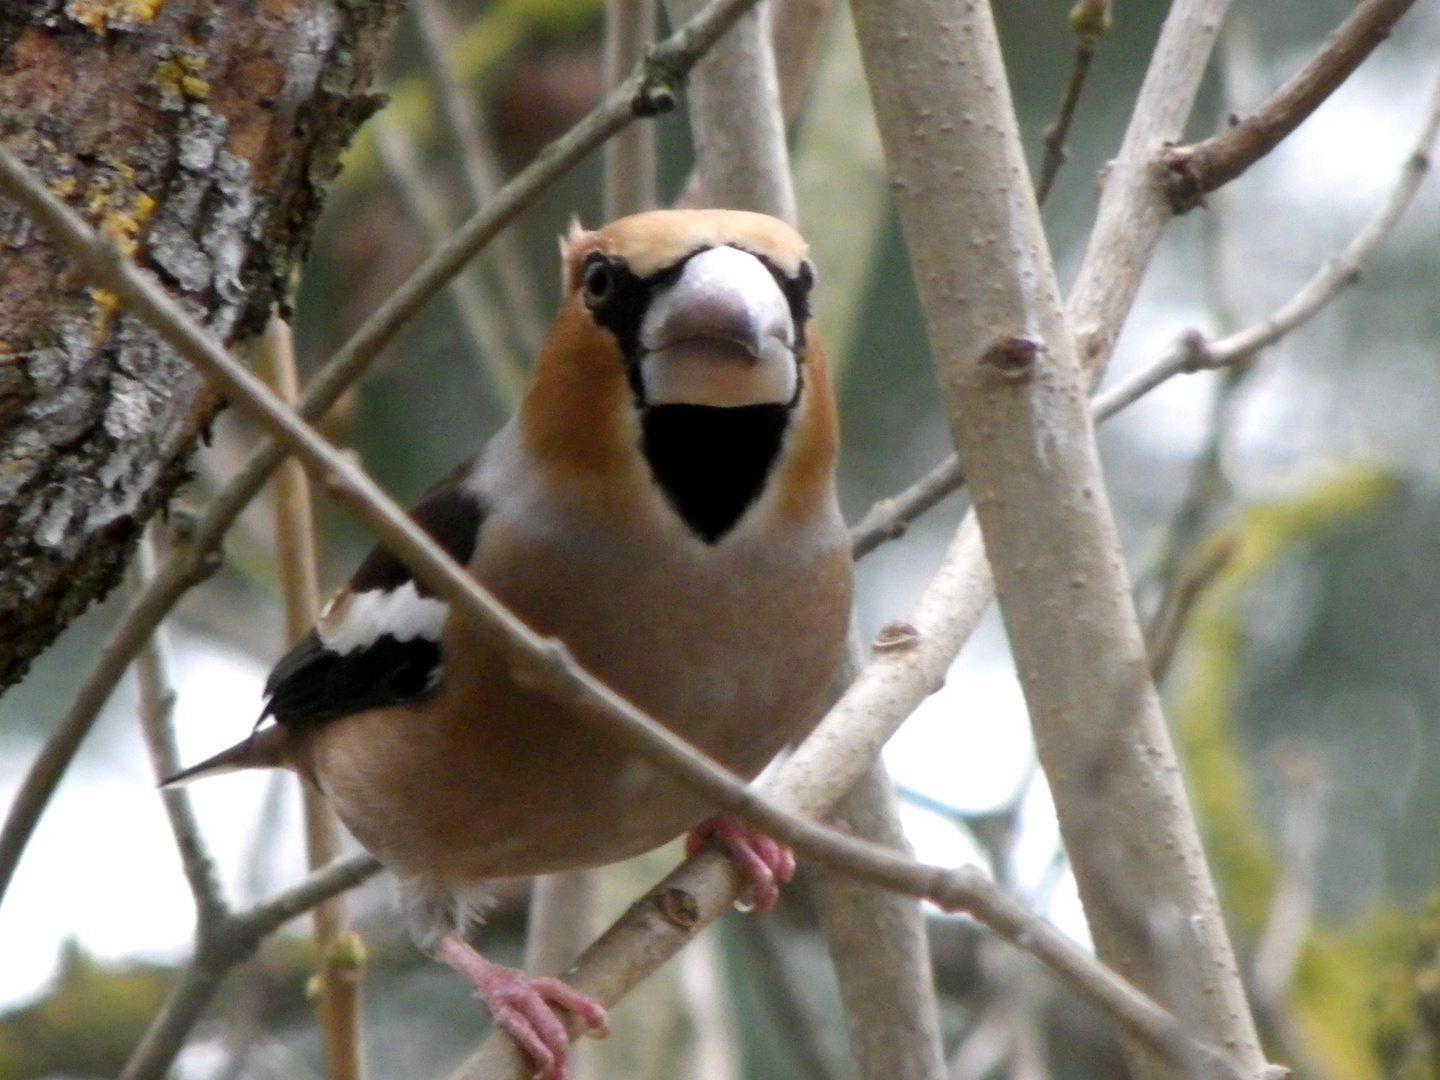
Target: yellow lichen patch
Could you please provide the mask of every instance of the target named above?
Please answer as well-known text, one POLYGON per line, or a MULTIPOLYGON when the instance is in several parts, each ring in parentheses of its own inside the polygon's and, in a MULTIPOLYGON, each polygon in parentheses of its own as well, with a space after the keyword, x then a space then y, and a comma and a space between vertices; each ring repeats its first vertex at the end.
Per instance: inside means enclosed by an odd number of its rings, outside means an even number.
MULTIPOLYGON (((134 176, 134 169, 122 164, 114 167, 114 174, 95 178, 86 193, 86 206, 98 231, 110 239, 125 256, 133 257, 139 248, 145 224, 153 213, 156 205, 154 198, 128 187, 134 176)), ((91 338, 98 344, 108 332, 112 316, 118 304, 118 298, 108 290, 93 287, 90 291, 98 310, 91 338)))
POLYGON ((97 225, 100 231, 109 237, 126 256, 133 256, 138 249, 140 236, 145 222, 154 211, 155 201, 152 197, 138 192, 131 198, 129 206, 123 209, 113 208, 103 213, 97 225))
POLYGON ((155 71, 155 81, 165 96, 178 101, 192 100, 197 101, 205 100, 210 94, 210 84, 200 76, 207 62, 203 56, 183 53, 159 62, 155 71))
POLYGON ((70 18, 98 35, 104 35, 111 26, 133 26, 151 22, 163 7, 166 0, 67 0, 66 13, 70 18))

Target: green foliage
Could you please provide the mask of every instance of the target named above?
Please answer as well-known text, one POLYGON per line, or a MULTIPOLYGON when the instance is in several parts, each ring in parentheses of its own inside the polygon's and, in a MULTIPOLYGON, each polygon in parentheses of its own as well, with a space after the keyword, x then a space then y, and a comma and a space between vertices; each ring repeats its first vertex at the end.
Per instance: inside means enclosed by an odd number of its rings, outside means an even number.
POLYGON ((132 963, 112 967, 96 962, 72 942, 65 949, 54 987, 41 1001, 0 1016, 0 1076, 13 1080, 53 1075, 112 1076, 117 1074, 172 989, 176 975, 170 967, 132 963))
POLYGON ((1418 917, 1392 920, 1399 923, 1379 974, 1379 985, 1374 997, 1374 1026, 1371 1034, 1373 1049, 1385 1075, 1402 1080, 1437 1080, 1440 1076, 1440 888, 1436 888, 1418 917))
POLYGON ((1369 511, 1396 486, 1393 474, 1372 465, 1353 465, 1314 484, 1292 498, 1246 507, 1233 521, 1204 541, 1192 564, 1207 565, 1222 544, 1229 551, 1223 569, 1196 607, 1189 624, 1182 680, 1170 706, 1176 735, 1205 841, 1232 930, 1244 941, 1253 941, 1263 926, 1277 872, 1274 852, 1262 825, 1250 774, 1234 725, 1234 702, 1245 652, 1245 598, 1257 581, 1300 544, 1369 511))
MULTIPOLYGON (((1225 908, 1242 953, 1262 932, 1279 870, 1277 854, 1261 823, 1259 802, 1235 722, 1235 705, 1246 648, 1245 601, 1257 583, 1301 546, 1369 514, 1396 490, 1396 477, 1381 468, 1357 464, 1321 480, 1291 498, 1249 507, 1209 539, 1194 561, 1198 566, 1214 556, 1214 545, 1225 545, 1229 553, 1225 567, 1191 617, 1181 684, 1172 705, 1176 735, 1225 908)), ((1388 906, 1377 908, 1344 927, 1313 927, 1297 964, 1289 998, 1300 1040, 1327 1075, 1355 1080, 1440 1080, 1435 1064, 1440 1030, 1440 895, 1439 891, 1418 917, 1388 906)))
POLYGON ((1386 985, 1403 980, 1400 966, 1418 923, 1414 917, 1391 908, 1377 909, 1349 926, 1313 928, 1298 961, 1291 989, 1291 1001, 1297 1028, 1304 1044, 1329 1075, 1364 1080, 1401 1075, 1386 1066, 1379 1033, 1387 1029, 1403 1038, 1415 1029, 1404 1008, 1382 1005, 1386 985))

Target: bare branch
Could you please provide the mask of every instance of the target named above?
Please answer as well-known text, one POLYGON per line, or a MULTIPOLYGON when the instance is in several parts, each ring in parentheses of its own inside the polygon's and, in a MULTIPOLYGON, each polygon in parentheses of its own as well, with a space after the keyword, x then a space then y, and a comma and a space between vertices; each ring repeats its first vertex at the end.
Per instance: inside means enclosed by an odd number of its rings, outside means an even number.
POLYGON ((185 1040, 214 997, 227 973, 254 953, 264 939, 287 922, 375 875, 382 868, 370 855, 361 855, 344 859, 314 873, 295 886, 243 912, 218 918, 197 937, 196 953, 170 997, 120 1074, 119 1080, 160 1080, 168 1073, 185 1040))
POLYGON ((1253 325, 1211 342, 1198 331, 1188 330, 1165 357, 1122 380, 1094 399, 1096 419, 1107 419, 1174 375, 1229 366, 1248 359, 1312 318, 1347 287, 1355 283, 1383 244, 1388 240, 1428 175, 1433 149, 1440 130, 1440 81, 1430 95, 1417 143, 1403 165, 1397 182, 1373 217, 1343 250, 1325 262, 1310 281, 1270 316, 1253 325))
MULTIPOLYGON (((437 91, 451 140, 460 152, 460 161, 473 208, 484 207, 501 187, 502 172, 486 128, 474 104, 472 91, 459 79, 445 52, 454 37, 443 0, 419 0, 412 6, 421 32, 422 55, 430 78, 437 91)), ((546 329, 537 296, 516 236, 506 231, 498 235, 479 261, 486 277, 503 296, 508 326, 513 330, 525 355, 535 355, 542 346, 546 329)), ((632 125, 616 137, 627 138, 629 133, 651 131, 651 125, 632 125)), ((630 58, 621 77, 643 59, 643 50, 630 58)), ((619 82, 607 84, 607 91, 619 82)))
MULTIPOLYGON (((1036 740, 1099 956, 1158 996, 1180 979, 1197 990, 1185 1016, 1205 1038, 1232 1049, 1248 1073, 1259 1074, 1265 1064, 1147 662, 1085 400, 1086 380, 1067 324, 1025 162, 989 5, 975 2, 942 9, 923 0, 866 0, 852 6, 955 442, 986 537, 998 594, 1036 740), (1148 929, 1151 910, 1184 912, 1185 933, 1162 943, 1148 929), (949 137, 953 115, 966 119, 964 137, 949 137), (912 38, 927 47, 907 50, 912 38)), ((1132 1064, 1143 1077, 1173 1074, 1131 1038, 1132 1064)))
POLYGON ((964 477, 957 457, 953 453, 915 483, 893 496, 876 502, 850 531, 853 554, 857 560, 887 542, 902 537, 914 521, 964 484, 964 477))
MULTIPOLYGON (((349 928, 344 900, 337 896, 314 909, 314 939, 320 966, 317 1008, 329 1080, 359 1080, 363 1076, 360 984, 363 947, 349 928)), ((287 645, 295 645, 309 632, 319 611, 319 591, 313 516, 309 480, 299 462, 290 459, 274 477, 276 546, 284 598, 287 645)), ((300 394, 291 327, 273 313, 260 347, 257 368, 281 400, 292 406, 300 394)), ((302 780, 302 802, 308 866, 313 872, 330 864, 341 855, 335 813, 318 789, 302 780)), ((164 775, 174 775, 178 762, 164 775)))
MULTIPOLYGON (((653 208, 657 203, 657 183, 655 133, 652 125, 632 125, 605 145, 603 193, 606 221, 653 208)), ((606 89, 618 84, 643 56, 655 32, 657 0, 607 0, 603 60, 606 89)))
POLYGON ((1315 751, 1287 740, 1276 748, 1277 767, 1285 792, 1285 808, 1281 836, 1281 871, 1252 963, 1252 979, 1257 1007, 1271 1027, 1283 1051, 1307 1080, 1331 1080, 1332 1071, 1316 1058, 1298 1025, 1289 1001, 1289 992, 1297 961, 1310 930, 1318 889, 1318 858, 1327 833, 1327 810, 1333 784, 1325 759, 1315 751))
MULTIPOLYGON (((862 1077, 922 1078, 944 1080, 946 1073, 924 915, 914 899, 869 886, 823 869, 818 876, 816 894, 846 1013, 851 1045, 862 1077)), ((837 809, 837 823, 854 834, 909 856, 911 852, 901 825, 892 786, 883 762, 878 758, 837 809)))
MULTIPOLYGON (((696 67, 687 98, 704 201, 707 205, 762 211, 794 225, 796 208, 790 177, 787 146, 770 27, 771 7, 759 4, 696 67)), ((699 6, 698 0, 667 0, 667 6, 674 20, 692 16, 699 6)))
MULTIPOLYGON (((140 693, 140 721, 157 781, 178 771, 180 764, 173 722, 175 694, 169 675, 168 639, 163 624, 157 627, 137 656, 135 666, 140 693)), ((182 868, 197 908, 197 923, 203 928, 228 913, 212 856, 204 841, 187 791, 167 790, 160 793, 182 863, 182 868)), ((155 576, 154 525, 143 535, 128 576, 131 593, 140 592, 155 576)))
POLYGON ((524 967, 531 974, 555 975, 567 968, 594 939, 599 929, 597 925, 598 882, 596 870, 579 870, 536 877, 532 888, 524 967))
POLYGON ((1199 599, 1224 571, 1236 553, 1237 544, 1232 537, 1211 546, 1179 579, 1164 597, 1160 608, 1146 635, 1146 645, 1152 678, 1159 682, 1168 671, 1183 631, 1199 599))
POLYGON ((1233 180, 1274 148, 1321 105, 1389 35, 1395 25, 1415 0, 1362 0, 1340 26, 1329 35, 1320 50, 1252 113, 1222 133, 1193 146, 1169 148, 1162 157, 1167 192, 1174 213, 1182 214, 1202 204, 1204 195, 1233 180))
MULTIPOLYGON (((498 398, 510 409, 518 402, 527 380, 527 372, 514 353, 500 315, 501 307, 489 294, 474 265, 463 268, 448 284, 448 290, 482 368, 498 398)), ((416 145, 405 125, 391 114, 383 113, 375 120, 375 144, 381 161, 412 220, 419 225, 432 244, 439 244, 454 228, 437 183, 432 181, 419 161, 416 145)))
POLYGON ((811 79, 811 74, 824 25, 832 7, 832 0, 773 0, 772 38, 780 92, 782 114, 788 123, 798 115, 811 79))
POLYGON ((1096 223, 1066 303, 1066 315, 1091 386, 1099 382, 1162 231, 1174 215, 1155 176, 1154 164, 1162 150, 1180 139, 1229 0, 1175 0, 1166 17, 1119 152, 1106 169, 1096 223))
POLYGON ((1040 175, 1036 185, 1036 201, 1044 206, 1055 180, 1068 157, 1066 142, 1100 39, 1110 28, 1112 17, 1110 0, 1078 0, 1069 15, 1069 24, 1077 39, 1075 55, 1054 121, 1046 127, 1042 139, 1044 154, 1040 175))

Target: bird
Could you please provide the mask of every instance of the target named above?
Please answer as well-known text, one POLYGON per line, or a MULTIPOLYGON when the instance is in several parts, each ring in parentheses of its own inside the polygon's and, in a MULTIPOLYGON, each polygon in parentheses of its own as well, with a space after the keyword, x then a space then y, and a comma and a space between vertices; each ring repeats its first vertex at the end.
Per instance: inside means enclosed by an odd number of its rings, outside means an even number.
MULTIPOLYGON (((837 408, 829 371, 810 313, 815 274, 804 239, 787 224, 762 214, 725 210, 660 210, 622 218, 592 232, 575 223, 561 240, 563 300, 517 410, 480 453, 421 496, 410 517, 536 632, 559 639, 586 670, 747 781, 818 721, 843 679, 851 595, 851 547, 836 498, 837 408)), ((257 729, 243 742, 170 778, 175 784, 238 768, 289 767, 322 792, 354 837, 396 876, 412 935, 421 949, 460 972, 546 1080, 566 1080, 568 1039, 552 1005, 575 1012, 596 1035, 605 1032, 604 1008, 557 979, 534 978, 487 961, 465 938, 483 912, 486 881, 605 865, 652 849, 688 832, 687 851, 717 842, 740 864, 756 907, 766 909, 795 867, 790 849, 724 815, 694 790, 539 688, 521 684, 482 630, 457 617, 388 550, 378 545, 325 607, 312 630, 271 670, 257 729)))

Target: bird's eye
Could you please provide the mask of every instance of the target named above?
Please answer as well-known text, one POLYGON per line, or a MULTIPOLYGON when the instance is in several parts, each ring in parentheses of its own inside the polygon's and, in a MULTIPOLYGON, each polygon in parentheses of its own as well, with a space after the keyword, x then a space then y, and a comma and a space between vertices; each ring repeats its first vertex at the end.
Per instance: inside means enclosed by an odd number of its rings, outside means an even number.
POLYGON ((616 276, 614 268, 610 262, 602 256, 592 256, 585 268, 582 283, 587 303, 591 305, 602 304, 609 300, 615 290, 616 276))
POLYGON ((802 294, 808 294, 813 287, 815 280, 815 272, 813 264, 809 259, 803 259, 795 278, 795 282, 802 294))

